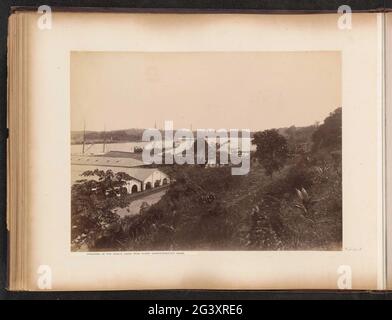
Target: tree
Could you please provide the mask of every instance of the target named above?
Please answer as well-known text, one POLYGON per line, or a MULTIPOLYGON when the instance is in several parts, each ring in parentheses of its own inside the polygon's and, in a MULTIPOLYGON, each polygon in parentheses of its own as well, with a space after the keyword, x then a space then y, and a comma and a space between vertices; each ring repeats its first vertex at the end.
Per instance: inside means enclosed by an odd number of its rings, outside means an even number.
POLYGON ((139 146, 135 146, 134 149, 134 153, 142 153, 143 152, 143 148, 139 146))
POLYGON ((127 174, 123 172, 114 173, 110 170, 105 171, 96 169, 92 171, 85 171, 82 175, 87 178, 76 182, 72 187, 71 194, 72 199, 71 204, 71 219, 72 227, 71 238, 73 248, 78 249, 84 246, 91 248, 96 248, 100 246, 107 247, 111 247, 116 239, 115 236, 119 231, 121 226, 120 221, 120 217, 111 210, 118 207, 125 208, 129 203, 129 199, 123 196, 126 182, 132 178, 127 174))
POLYGON ((342 143, 342 108, 339 108, 334 111, 324 120, 323 124, 319 126, 312 136, 313 146, 314 151, 321 149, 326 149, 331 151, 336 150, 340 150, 342 143))
POLYGON ((288 146, 286 138, 278 133, 277 129, 272 129, 261 132, 255 133, 252 143, 256 145, 257 149, 255 155, 260 161, 265 170, 268 175, 272 176, 274 172, 280 170, 284 165, 287 159, 288 153, 288 146))

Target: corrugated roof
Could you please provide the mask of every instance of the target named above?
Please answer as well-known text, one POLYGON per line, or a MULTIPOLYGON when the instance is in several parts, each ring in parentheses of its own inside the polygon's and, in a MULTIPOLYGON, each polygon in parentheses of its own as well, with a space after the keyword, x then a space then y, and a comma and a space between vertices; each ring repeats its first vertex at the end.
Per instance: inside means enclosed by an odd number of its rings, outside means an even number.
POLYGON ((160 172, 162 175, 163 173, 159 171, 161 170, 150 168, 146 168, 134 167, 136 168, 131 168, 127 169, 126 173, 138 180, 141 181, 143 181, 150 177, 154 172, 160 172))

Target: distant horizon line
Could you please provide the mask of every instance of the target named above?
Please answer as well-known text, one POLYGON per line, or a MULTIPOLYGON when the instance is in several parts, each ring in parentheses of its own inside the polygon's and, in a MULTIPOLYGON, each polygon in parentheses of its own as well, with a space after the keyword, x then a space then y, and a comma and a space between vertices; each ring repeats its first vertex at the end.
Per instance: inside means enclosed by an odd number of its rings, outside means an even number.
MULTIPOLYGON (((185 127, 173 128, 174 131, 183 130, 190 130, 194 132, 198 130, 210 130, 208 129, 217 130, 224 129, 228 130, 232 129, 243 130, 250 130, 250 132, 256 132, 274 129, 282 129, 291 127, 302 128, 313 126, 316 124, 322 124, 326 118, 337 110, 343 107, 337 107, 332 110, 326 115, 324 119, 320 120, 315 120, 312 124, 304 125, 297 125, 293 124, 285 126, 277 127, 267 127, 262 129, 236 128, 226 128, 222 127, 214 128, 208 127, 193 129, 192 123, 190 123, 188 128, 185 127)), ((120 131, 135 130, 139 130, 156 129, 161 131, 165 131, 164 127, 162 128, 157 128, 156 124, 157 122, 155 119, 155 125, 153 126, 141 128, 139 127, 131 127, 119 129, 110 129, 108 130, 105 124, 102 125, 103 129, 101 130, 91 130, 86 127, 83 129, 71 130, 71 133, 81 132, 113 132, 120 131)))
MULTIPOLYGON (((173 131, 186 130, 190 130, 194 132, 198 130, 210 130, 208 129, 216 130, 223 129, 230 130, 230 129, 245 130, 243 129, 249 130, 252 132, 257 132, 266 130, 277 129, 281 129, 293 127, 299 128, 303 128, 311 126, 314 126, 317 122, 321 124, 325 121, 316 121, 312 124, 306 125, 299 125, 301 126, 294 125, 278 127, 270 127, 262 129, 258 129, 238 128, 231 128, 229 129, 225 128, 221 127, 217 128, 204 128, 192 129, 182 127, 178 128, 174 128, 173 131)), ((165 131, 165 129, 164 128, 144 127, 146 128, 134 127, 127 127, 129 128, 121 129, 109 129, 97 130, 85 129, 71 130, 72 133, 81 132, 79 133, 88 132, 113 132, 120 131, 135 130, 139 130, 156 129, 161 131, 165 131)))

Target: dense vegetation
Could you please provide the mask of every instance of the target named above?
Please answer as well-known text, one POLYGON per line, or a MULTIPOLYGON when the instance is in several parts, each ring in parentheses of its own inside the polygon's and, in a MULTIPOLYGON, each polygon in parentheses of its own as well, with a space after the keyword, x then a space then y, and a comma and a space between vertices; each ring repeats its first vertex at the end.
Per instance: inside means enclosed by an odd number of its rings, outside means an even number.
POLYGON ((153 206, 144 206, 139 215, 121 218, 112 212, 113 208, 126 206, 129 199, 121 194, 121 183, 127 178, 99 172, 95 183, 90 180, 82 181, 72 187, 72 246, 77 250, 271 250, 332 250, 341 248, 342 235, 341 109, 339 108, 329 115, 322 124, 308 127, 267 130, 253 135, 253 141, 258 150, 252 155, 251 170, 247 176, 232 176, 229 167, 205 168, 201 166, 168 166, 162 168, 175 180, 161 200, 153 206))

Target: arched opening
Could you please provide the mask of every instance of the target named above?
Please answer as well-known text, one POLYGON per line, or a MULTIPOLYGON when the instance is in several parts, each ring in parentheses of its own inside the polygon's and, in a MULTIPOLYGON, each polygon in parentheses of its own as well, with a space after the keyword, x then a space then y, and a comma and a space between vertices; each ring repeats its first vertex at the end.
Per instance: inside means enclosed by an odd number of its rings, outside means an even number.
POLYGON ((148 190, 152 188, 151 182, 147 182, 145 186, 145 190, 148 190))
POLYGON ((164 178, 163 181, 163 185, 167 185, 168 183, 168 182, 167 178, 164 178))
POLYGON ((132 195, 133 193, 137 193, 138 192, 138 188, 137 185, 133 185, 131 191, 132 195))
POLYGON ((160 180, 156 180, 154 184, 154 188, 155 188, 160 186, 160 180))

